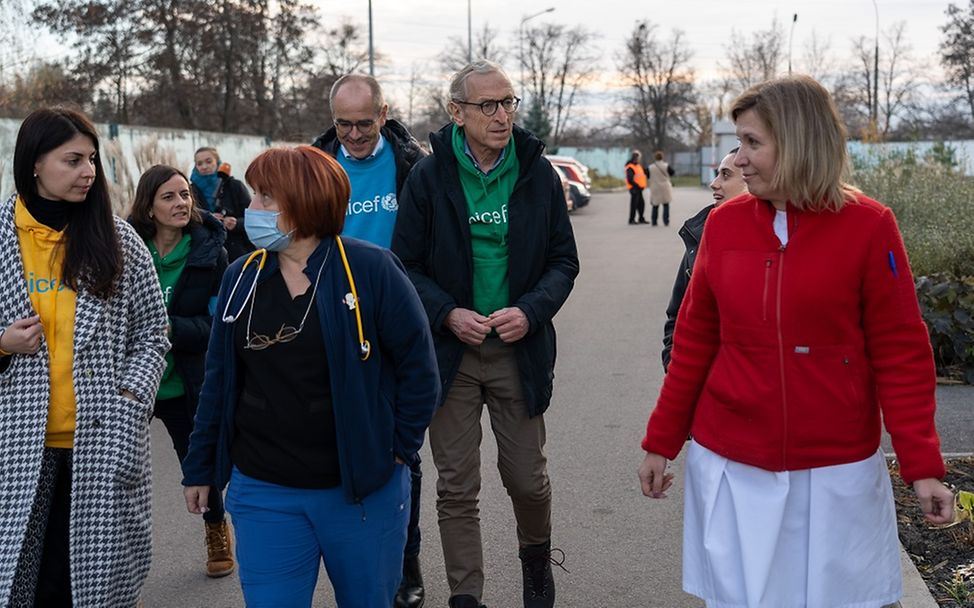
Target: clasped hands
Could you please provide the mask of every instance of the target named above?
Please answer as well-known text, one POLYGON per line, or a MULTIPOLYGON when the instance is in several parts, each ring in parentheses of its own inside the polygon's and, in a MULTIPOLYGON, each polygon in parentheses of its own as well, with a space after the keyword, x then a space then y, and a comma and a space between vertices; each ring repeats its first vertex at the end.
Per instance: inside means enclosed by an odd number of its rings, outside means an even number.
POLYGON ((473 346, 479 346, 493 329, 504 343, 513 343, 524 337, 528 332, 530 325, 525 313, 519 307, 508 307, 497 310, 488 316, 484 316, 472 310, 457 307, 450 311, 446 318, 446 325, 463 343, 473 346))

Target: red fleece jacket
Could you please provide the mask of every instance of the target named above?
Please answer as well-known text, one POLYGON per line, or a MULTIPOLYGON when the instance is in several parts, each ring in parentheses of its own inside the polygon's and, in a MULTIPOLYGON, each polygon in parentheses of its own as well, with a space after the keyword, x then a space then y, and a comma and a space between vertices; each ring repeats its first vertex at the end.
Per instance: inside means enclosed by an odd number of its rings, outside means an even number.
POLYGON ((879 447, 882 414, 907 483, 923 478, 943 478, 944 467, 935 426, 935 371, 929 338, 920 313, 906 253, 894 216, 886 206, 863 196, 838 212, 802 212, 788 206, 789 242, 782 248, 773 231, 774 208, 767 202, 748 195, 720 206, 708 218, 691 281, 676 323, 672 360, 641 446, 671 459, 678 454, 689 432, 700 444, 732 460, 775 471, 796 470, 854 462, 872 455, 879 447))

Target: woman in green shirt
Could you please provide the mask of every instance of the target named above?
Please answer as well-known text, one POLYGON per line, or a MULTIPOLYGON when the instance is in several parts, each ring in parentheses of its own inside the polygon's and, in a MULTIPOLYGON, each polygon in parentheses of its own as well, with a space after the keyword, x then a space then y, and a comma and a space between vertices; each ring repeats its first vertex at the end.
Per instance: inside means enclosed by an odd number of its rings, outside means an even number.
MULTIPOLYGON (((202 382, 205 356, 216 297, 227 262, 225 247, 226 232, 220 221, 195 203, 189 182, 183 173, 170 166, 156 165, 145 172, 140 179, 129 220, 149 248, 157 272, 169 318, 169 337, 173 346, 166 358, 167 365, 156 398, 154 415, 165 424, 180 462, 186 454, 202 382)), ((212 578, 230 574, 234 569, 228 526, 225 520, 221 497, 215 493, 210 502, 210 511, 204 514, 207 554, 206 574, 212 578)))

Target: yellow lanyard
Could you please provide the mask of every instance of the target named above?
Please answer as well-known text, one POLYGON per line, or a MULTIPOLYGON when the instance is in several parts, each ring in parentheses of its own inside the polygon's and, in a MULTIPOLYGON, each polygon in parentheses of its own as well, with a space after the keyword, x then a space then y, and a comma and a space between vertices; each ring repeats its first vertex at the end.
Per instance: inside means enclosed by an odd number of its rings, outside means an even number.
POLYGON ((360 353, 360 358, 364 361, 368 359, 371 353, 371 346, 369 341, 365 339, 357 291, 356 287, 343 245, 341 238, 336 235, 336 239, 343 264, 350 285, 351 293, 346 295, 345 300, 345 304, 355 311, 360 353))

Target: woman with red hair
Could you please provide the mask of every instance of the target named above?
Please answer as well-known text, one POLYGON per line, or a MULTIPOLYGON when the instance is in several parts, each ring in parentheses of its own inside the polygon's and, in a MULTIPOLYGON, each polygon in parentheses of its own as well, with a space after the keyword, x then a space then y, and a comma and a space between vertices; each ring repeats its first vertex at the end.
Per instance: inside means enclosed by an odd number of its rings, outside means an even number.
POLYGON ((391 607, 401 575, 410 499, 409 463, 416 457, 438 398, 439 382, 428 321, 421 302, 397 259, 387 250, 356 239, 341 237, 350 189, 347 176, 335 160, 311 146, 267 150, 254 160, 245 175, 255 195, 243 218, 248 234, 260 249, 230 265, 221 284, 207 357, 206 372, 188 455, 183 462, 185 497, 190 513, 205 512, 211 487, 218 492, 229 483, 225 504, 234 521, 241 583, 247 606, 310 606, 322 558, 340 606, 391 607))

